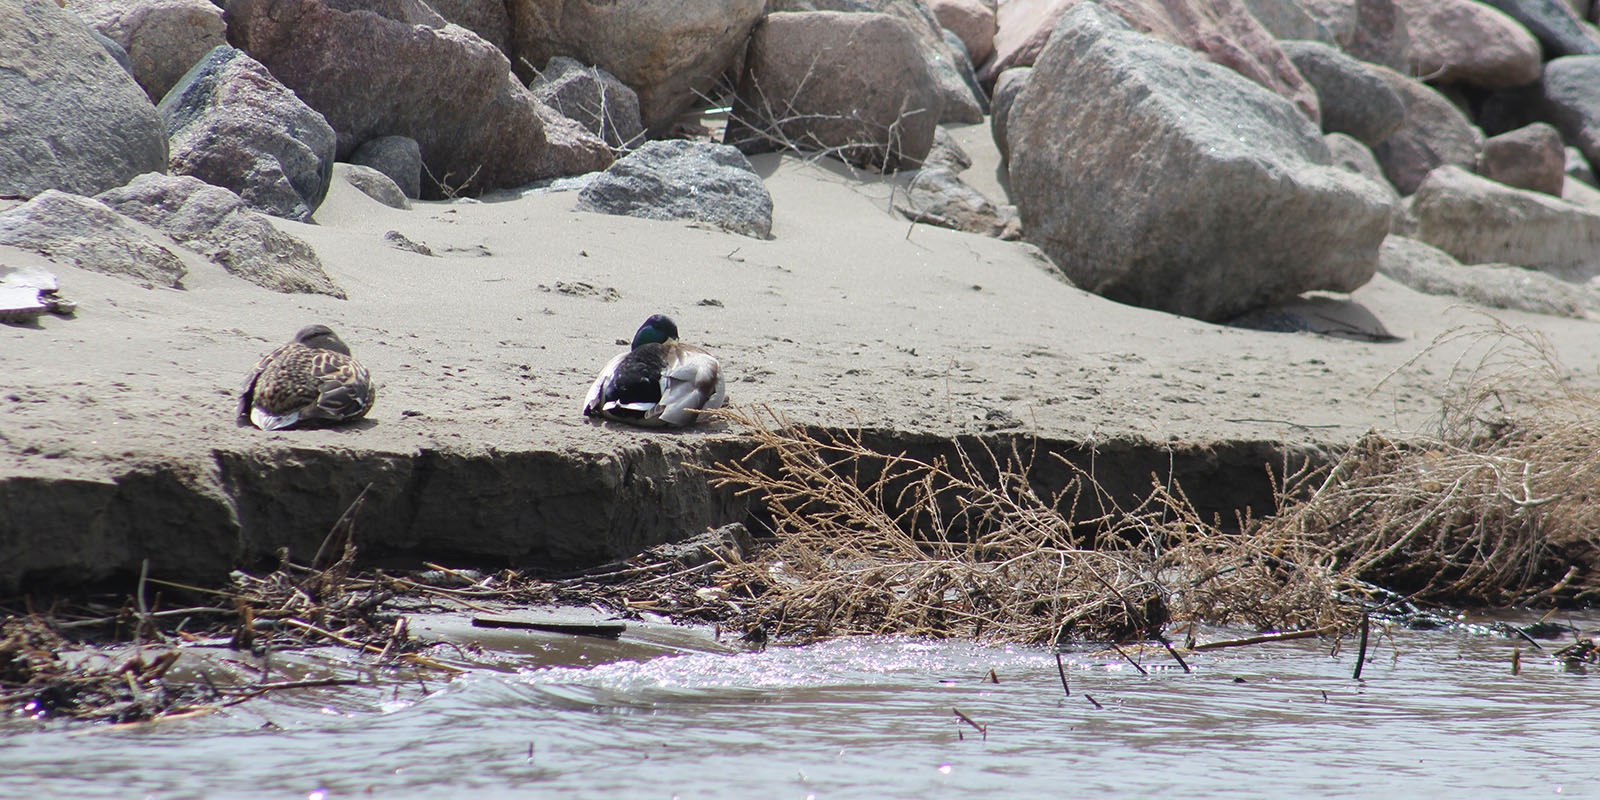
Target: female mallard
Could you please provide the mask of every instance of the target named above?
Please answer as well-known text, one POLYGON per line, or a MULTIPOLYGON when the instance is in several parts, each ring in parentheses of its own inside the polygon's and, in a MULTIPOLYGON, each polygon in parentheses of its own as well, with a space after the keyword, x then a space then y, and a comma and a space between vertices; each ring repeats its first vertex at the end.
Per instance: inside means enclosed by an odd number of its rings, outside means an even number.
POLYGON ((724 404, 726 393, 717 360, 704 349, 679 342, 676 324, 665 315, 650 316, 636 333, 629 351, 619 354, 608 363, 591 386, 584 405, 584 414, 642 426, 688 426, 700 421, 700 411, 718 408, 724 404))
POLYGON ((358 419, 366 415, 374 404, 376 391, 367 369, 353 358, 347 345, 327 326, 318 324, 301 329, 291 341, 263 357, 246 379, 241 391, 238 409, 239 424, 249 422, 264 430, 277 430, 297 426, 327 426, 358 419))

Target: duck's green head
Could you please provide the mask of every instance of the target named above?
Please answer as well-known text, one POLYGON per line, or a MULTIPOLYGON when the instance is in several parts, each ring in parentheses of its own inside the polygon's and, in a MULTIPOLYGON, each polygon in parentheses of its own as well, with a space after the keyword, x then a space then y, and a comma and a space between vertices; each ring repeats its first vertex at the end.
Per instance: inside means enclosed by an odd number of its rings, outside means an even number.
POLYGON ((636 333, 631 346, 634 350, 649 343, 664 343, 678 338, 678 331, 674 322, 665 315, 658 314, 650 316, 636 333))

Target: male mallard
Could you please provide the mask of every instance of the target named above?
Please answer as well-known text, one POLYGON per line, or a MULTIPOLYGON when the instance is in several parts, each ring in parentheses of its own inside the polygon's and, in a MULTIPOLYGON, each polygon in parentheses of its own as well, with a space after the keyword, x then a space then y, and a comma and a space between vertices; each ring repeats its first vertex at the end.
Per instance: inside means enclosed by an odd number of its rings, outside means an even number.
POLYGON ((589 390, 584 407, 584 414, 642 426, 688 426, 700 421, 699 411, 720 408, 725 401, 726 393, 717 360, 704 349, 679 342, 677 326, 670 318, 658 314, 648 318, 635 335, 630 350, 614 357, 600 373, 589 390))
POLYGON ((262 429, 275 430, 296 426, 327 426, 358 419, 367 414, 375 402, 376 389, 366 368, 353 358, 347 345, 327 326, 318 324, 301 329, 291 341, 263 357, 245 380, 239 400, 238 415, 241 424, 247 421, 262 429))

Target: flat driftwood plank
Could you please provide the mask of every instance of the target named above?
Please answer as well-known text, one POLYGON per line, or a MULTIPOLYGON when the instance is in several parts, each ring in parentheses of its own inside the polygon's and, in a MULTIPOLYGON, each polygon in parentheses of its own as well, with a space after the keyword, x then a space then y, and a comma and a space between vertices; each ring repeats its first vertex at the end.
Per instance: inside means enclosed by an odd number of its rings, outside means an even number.
POLYGON ((502 628, 531 630, 618 639, 626 629, 625 623, 613 622, 579 623, 544 620, 534 620, 512 617, 473 616, 472 621, 473 627, 486 628, 502 628))

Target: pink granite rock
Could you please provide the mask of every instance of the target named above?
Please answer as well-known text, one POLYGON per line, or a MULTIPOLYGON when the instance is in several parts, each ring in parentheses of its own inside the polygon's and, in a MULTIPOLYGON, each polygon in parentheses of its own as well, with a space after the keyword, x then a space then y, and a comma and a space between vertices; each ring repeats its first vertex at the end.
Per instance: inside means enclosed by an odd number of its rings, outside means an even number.
POLYGON ((1337 43, 1347 54, 1364 61, 1404 72, 1409 71, 1407 33, 1404 11, 1397 6, 1397 0, 1297 0, 1301 7, 1333 33, 1337 43))
POLYGON ((326 118, 338 135, 338 156, 345 159, 362 143, 377 136, 402 135, 417 140, 430 179, 424 194, 476 194, 485 190, 524 185, 540 179, 600 170, 612 163, 610 147, 578 124, 543 105, 512 75, 508 58, 481 37, 430 13, 438 27, 397 12, 393 18, 366 10, 346 12, 323 0, 233 0, 226 11, 230 40, 269 68, 276 77, 326 118))
POLYGON ((1447 84, 1461 83, 1488 89, 1522 86, 1537 81, 1542 73, 1542 61, 1539 43, 1527 29, 1503 12, 1471 0, 1396 0, 1404 11, 1409 41, 1409 55, 1414 73, 1432 83, 1447 84))
POLYGON ((989 4, 978 0, 932 0, 930 6, 941 26, 953 32, 961 39, 973 64, 980 65, 994 52, 994 39, 997 25, 995 11, 989 4))
POLYGON ((1480 174, 1495 181, 1516 188, 1531 190, 1558 197, 1562 196, 1565 179, 1565 150, 1559 132, 1548 123, 1537 123, 1486 139, 1480 161, 1480 174))
POLYGON ((1483 134, 1454 104, 1438 91, 1401 73, 1374 65, 1370 68, 1385 78, 1402 99, 1406 109, 1405 121, 1397 132, 1374 147, 1374 153, 1392 185, 1404 195, 1412 194, 1432 170, 1441 166, 1452 165, 1468 170, 1475 168, 1484 140, 1483 134))
POLYGON ((159 102, 170 88, 194 65, 215 47, 226 43, 222 10, 208 0, 139 0, 135 2, 106 0, 81 0, 70 6, 102 34, 125 49, 134 77, 153 102, 159 102))
MULTIPOLYGON (((1245 9, 1240 0, 1100 0, 1100 5, 1116 14, 1138 31, 1195 50, 1294 102, 1301 112, 1314 121, 1321 121, 1316 93, 1295 68, 1271 34, 1245 9)), ((1012 0, 999 6, 994 56, 984 65, 979 78, 990 84, 999 73, 1011 67, 1031 65, 1050 37, 1057 19, 1083 0, 1012 0)))
POLYGON ((856 164, 889 169, 920 164, 931 148, 942 109, 940 89, 923 59, 916 33, 899 17, 879 13, 821 11, 770 13, 753 33, 726 141, 749 153, 788 147, 828 152, 856 164))
POLYGON ((711 93, 722 74, 735 64, 745 49, 750 32, 766 10, 763 0, 631 0, 627 2, 570 2, 566 0, 505 0, 510 22, 509 56, 520 71, 523 62, 540 68, 555 56, 567 56, 611 73, 637 92, 643 123, 655 135, 666 133, 681 113, 711 93))

